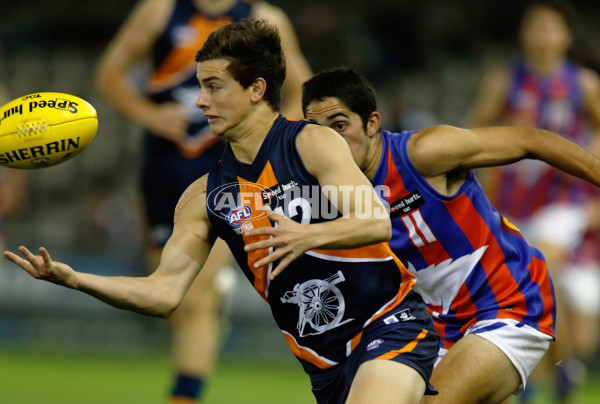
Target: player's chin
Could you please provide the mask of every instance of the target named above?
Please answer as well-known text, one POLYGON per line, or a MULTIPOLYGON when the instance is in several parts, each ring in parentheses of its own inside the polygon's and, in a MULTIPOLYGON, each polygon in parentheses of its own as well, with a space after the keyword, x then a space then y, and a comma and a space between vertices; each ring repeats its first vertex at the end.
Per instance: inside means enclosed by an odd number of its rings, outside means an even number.
POLYGON ((226 129, 219 118, 211 118, 209 121, 210 129, 211 133, 215 136, 219 137, 223 137, 226 131, 226 129))

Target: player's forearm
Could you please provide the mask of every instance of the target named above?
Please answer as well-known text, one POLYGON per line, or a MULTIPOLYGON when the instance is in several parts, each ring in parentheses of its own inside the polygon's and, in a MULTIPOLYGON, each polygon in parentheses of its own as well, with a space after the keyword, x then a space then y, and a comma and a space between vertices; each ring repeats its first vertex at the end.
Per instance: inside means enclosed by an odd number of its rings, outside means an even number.
POLYGON ((69 286, 96 298, 115 307, 132 311, 147 315, 167 318, 178 305, 181 300, 170 289, 165 282, 160 282, 151 275, 147 277, 108 277, 85 273, 77 272, 69 286))
POLYGON ((143 126, 147 119, 149 114, 151 114, 156 105, 142 94, 121 74, 111 71, 103 71, 101 69, 96 78, 96 90, 102 98, 123 115, 134 122, 143 126))
POLYGON ((527 144, 527 150, 528 154, 553 166, 565 172, 594 184, 595 186, 600 187, 600 159, 595 155, 571 141, 554 133, 538 129, 530 129, 527 144))
POLYGON ((313 228, 311 234, 313 248, 328 249, 338 249, 355 248, 387 241, 391 238, 391 223, 388 215, 382 205, 381 211, 371 214, 367 217, 353 213, 335 220, 311 225, 313 228))

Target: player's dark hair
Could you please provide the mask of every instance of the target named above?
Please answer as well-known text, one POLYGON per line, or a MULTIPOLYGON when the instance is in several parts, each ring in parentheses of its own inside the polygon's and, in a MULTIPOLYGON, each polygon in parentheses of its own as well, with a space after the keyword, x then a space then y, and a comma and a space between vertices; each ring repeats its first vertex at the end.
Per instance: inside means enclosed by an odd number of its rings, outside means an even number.
POLYGON ((336 97, 352 111, 360 116, 366 129, 369 117, 371 113, 377 111, 376 95, 374 89, 366 78, 357 72, 351 69, 342 67, 338 67, 318 73, 303 84, 302 105, 303 112, 306 117, 306 108, 313 100, 321 101, 328 97, 336 97))
POLYGON ((246 18, 237 22, 221 26, 210 34, 202 47, 196 54, 195 61, 199 62, 221 58, 227 59, 231 61, 227 69, 234 79, 240 83, 243 88, 249 88, 257 78, 262 77, 267 83, 264 98, 275 111, 279 111, 281 103, 281 90, 286 74, 286 64, 284 55, 281 47, 279 34, 277 28, 264 20, 253 18, 246 18))

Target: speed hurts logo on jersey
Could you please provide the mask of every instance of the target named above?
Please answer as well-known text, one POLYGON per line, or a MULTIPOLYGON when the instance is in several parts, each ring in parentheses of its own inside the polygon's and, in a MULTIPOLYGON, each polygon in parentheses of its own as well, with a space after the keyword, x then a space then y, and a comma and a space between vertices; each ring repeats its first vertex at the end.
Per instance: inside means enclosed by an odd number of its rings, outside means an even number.
POLYGON ((414 210, 421 206, 426 202, 418 190, 416 190, 409 194, 390 204, 389 209, 391 219, 392 218, 399 217, 414 210))

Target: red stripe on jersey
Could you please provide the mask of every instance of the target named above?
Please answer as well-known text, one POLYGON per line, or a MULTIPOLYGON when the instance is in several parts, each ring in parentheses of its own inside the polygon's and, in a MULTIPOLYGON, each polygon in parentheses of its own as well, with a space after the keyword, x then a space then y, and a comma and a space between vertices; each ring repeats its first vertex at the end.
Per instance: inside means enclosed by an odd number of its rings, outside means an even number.
MULTIPOLYGON (((499 244, 486 223, 480 215, 469 198, 464 195, 451 203, 447 204, 448 211, 452 216, 470 242, 474 249, 479 248, 484 245, 489 246, 479 262, 485 271, 488 285, 495 297, 500 309, 510 307, 510 311, 503 310, 504 315, 498 315, 502 318, 513 318, 519 321, 528 314, 524 295, 519 291, 519 287, 505 263, 505 256, 499 244)), ((470 301, 470 297, 466 289, 461 288, 451 308, 462 313, 475 311, 475 303, 470 301)))
POLYGON ((409 194, 409 191, 404 187, 403 180, 394 163, 392 154, 390 149, 388 147, 387 164, 387 172, 385 180, 383 185, 387 186, 390 191, 390 194, 386 196, 389 202, 393 202, 409 194))
MULTIPOLYGON (((387 171, 385 180, 383 185, 387 186, 390 191, 388 198, 388 202, 392 203, 411 193, 405 188, 402 177, 395 165, 392 154, 391 149, 388 147, 387 158, 387 171)), ((413 239, 411 239, 413 243, 419 250, 427 264, 432 265, 449 259, 450 257, 444 248, 438 240, 432 242, 424 242, 422 246, 416 245, 413 239)), ((422 240, 426 241, 427 237, 422 232, 419 228, 419 225, 411 212, 406 215, 416 230, 418 230, 417 234, 422 240)), ((410 235, 407 223, 403 221, 403 223, 410 235)), ((397 220, 403 220, 404 218, 396 219, 397 220)))
POLYGON ((546 334, 554 337, 553 327, 554 320, 552 316, 552 312, 554 307, 554 302, 551 282, 550 278, 547 274, 547 267, 545 261, 536 257, 533 257, 532 261, 528 267, 532 281, 536 283, 539 287, 541 296, 543 303, 544 313, 538 322, 538 329, 546 334))

